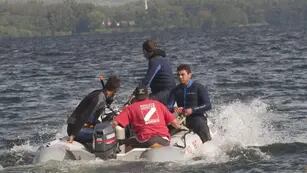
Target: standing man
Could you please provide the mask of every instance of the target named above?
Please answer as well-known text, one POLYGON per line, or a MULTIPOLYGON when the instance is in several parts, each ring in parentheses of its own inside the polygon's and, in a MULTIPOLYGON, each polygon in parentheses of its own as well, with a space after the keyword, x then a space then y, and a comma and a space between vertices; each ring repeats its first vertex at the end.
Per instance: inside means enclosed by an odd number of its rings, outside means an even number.
POLYGON ((88 142, 92 142, 93 127, 98 123, 98 119, 100 115, 104 113, 106 107, 111 104, 116 93, 120 86, 120 79, 115 76, 111 76, 108 80, 104 88, 105 89, 95 90, 90 93, 82 100, 74 111, 70 116, 67 121, 68 126, 67 127, 67 132, 69 137, 68 142, 72 143, 76 139, 77 141, 86 143, 88 142))
POLYGON ((175 87, 171 92, 169 97, 168 104, 169 109, 179 114, 186 116, 186 124, 188 128, 193 130, 197 134, 198 134, 204 144, 207 141, 211 140, 210 132, 207 123, 207 118, 204 116, 205 112, 211 109, 211 105, 208 92, 206 88, 203 85, 192 80, 192 74, 191 70, 189 66, 185 64, 180 64, 177 69, 177 73, 180 84, 175 87), (174 107, 175 102, 177 103, 177 107, 174 107))
POLYGON ((134 103, 124 108, 124 109, 113 121, 113 127, 118 125, 124 128, 129 124, 131 125, 134 132, 135 132, 136 136, 128 139, 123 143, 133 148, 144 148, 153 147, 168 146, 170 143, 170 135, 168 130, 167 125, 170 124, 176 128, 180 128, 180 126, 177 122, 176 118, 168 110, 166 106, 159 102, 155 100, 148 99, 148 92, 146 87, 137 87, 135 91, 135 99, 134 103))
POLYGON ((176 86, 172 71, 171 66, 169 62, 165 57, 166 55, 164 51, 157 48, 157 43, 153 40, 146 40, 143 44, 143 52, 145 57, 148 61, 148 67, 146 75, 139 86, 144 86, 149 87, 150 85, 151 91, 150 98, 157 100, 161 102, 165 105, 167 105, 167 101, 169 96, 170 90, 174 88, 176 86))

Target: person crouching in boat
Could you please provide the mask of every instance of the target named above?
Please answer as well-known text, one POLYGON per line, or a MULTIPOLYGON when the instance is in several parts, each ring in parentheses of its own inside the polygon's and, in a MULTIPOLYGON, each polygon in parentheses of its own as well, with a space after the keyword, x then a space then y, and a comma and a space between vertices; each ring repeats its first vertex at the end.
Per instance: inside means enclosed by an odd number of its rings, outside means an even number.
POLYGON ((104 88, 99 90, 95 90, 90 93, 82 100, 74 111, 70 116, 67 121, 68 126, 67 127, 67 132, 69 137, 68 142, 72 143, 74 140, 78 141, 82 143, 87 143, 92 142, 93 128, 98 121, 99 116, 104 113, 106 107, 111 104, 116 93, 120 86, 120 79, 116 76, 110 76, 104 88))
POLYGON ((146 148, 150 147, 153 148, 163 146, 168 146, 170 143, 170 134, 167 125, 170 124, 174 127, 178 129, 180 126, 177 121, 174 115, 168 111, 167 107, 158 101, 154 100, 148 98, 148 92, 147 87, 140 86, 135 89, 135 99, 134 103, 124 108, 115 118, 112 123, 114 128, 118 125, 124 128, 125 127, 130 124, 132 126, 132 130, 135 132, 136 136, 125 140, 123 143, 126 144, 127 148, 146 148))

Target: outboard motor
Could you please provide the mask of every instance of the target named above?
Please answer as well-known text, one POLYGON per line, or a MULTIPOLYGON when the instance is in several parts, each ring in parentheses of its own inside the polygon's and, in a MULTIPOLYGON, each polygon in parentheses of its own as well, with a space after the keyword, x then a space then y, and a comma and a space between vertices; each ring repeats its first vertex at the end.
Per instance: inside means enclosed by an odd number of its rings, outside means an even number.
POLYGON ((96 157, 100 157, 102 159, 107 159, 116 158, 117 144, 117 142, 114 129, 113 129, 111 124, 109 123, 111 122, 101 122, 103 123, 96 124, 93 135, 93 152, 95 153, 96 157))

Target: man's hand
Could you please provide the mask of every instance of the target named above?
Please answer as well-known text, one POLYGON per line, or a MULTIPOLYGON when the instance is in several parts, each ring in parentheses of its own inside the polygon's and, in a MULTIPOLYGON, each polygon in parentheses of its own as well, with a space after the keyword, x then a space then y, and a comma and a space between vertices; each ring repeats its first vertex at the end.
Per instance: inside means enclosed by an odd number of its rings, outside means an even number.
POLYGON ((71 135, 70 137, 69 135, 69 139, 66 141, 69 143, 73 143, 75 136, 71 135))
POLYGON ((102 81, 104 80, 104 77, 102 73, 100 76, 99 74, 99 80, 102 81))
POLYGON ((185 109, 183 110, 184 116, 190 116, 192 113, 192 108, 187 108, 189 109, 185 109))
POLYGON ((183 107, 175 107, 174 110, 174 112, 178 114, 182 114, 184 109, 183 107))
POLYGON ((114 118, 112 122, 113 123, 111 123, 113 128, 115 128, 118 124, 116 120, 114 118))
POLYGON ((190 131, 189 130, 186 126, 182 125, 180 126, 180 130, 186 131, 190 131))
POLYGON ((180 129, 181 127, 180 123, 178 122, 176 118, 170 123, 175 129, 180 129))

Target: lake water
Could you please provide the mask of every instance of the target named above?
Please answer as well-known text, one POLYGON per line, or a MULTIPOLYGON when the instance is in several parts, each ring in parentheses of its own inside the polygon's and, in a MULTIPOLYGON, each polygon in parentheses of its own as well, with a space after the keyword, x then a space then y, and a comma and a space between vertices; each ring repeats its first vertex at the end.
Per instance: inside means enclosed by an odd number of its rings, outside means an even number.
POLYGON ((307 172, 307 37, 304 30, 285 30, 267 27, 258 28, 243 28, 208 32, 185 30, 175 30, 154 32, 130 33, 119 33, 83 36, 6 39, 0 39, 0 172, 155 172, 237 172, 307 172), (181 63, 191 64, 194 79, 208 86, 213 108, 209 113, 209 118, 213 123, 215 134, 213 140, 203 145, 199 160, 188 160, 183 162, 157 163, 138 161, 134 162, 102 161, 97 160, 88 162, 80 161, 50 162, 34 166, 32 162, 35 152, 39 146, 49 141, 66 135, 66 120, 83 97, 93 90, 101 88, 98 77, 101 72, 107 77, 113 74, 119 75, 122 81, 122 85, 115 104, 119 106, 124 103, 146 71, 147 63, 142 54, 142 42, 148 38, 156 38, 160 44, 160 48, 165 50, 174 70, 181 63))

